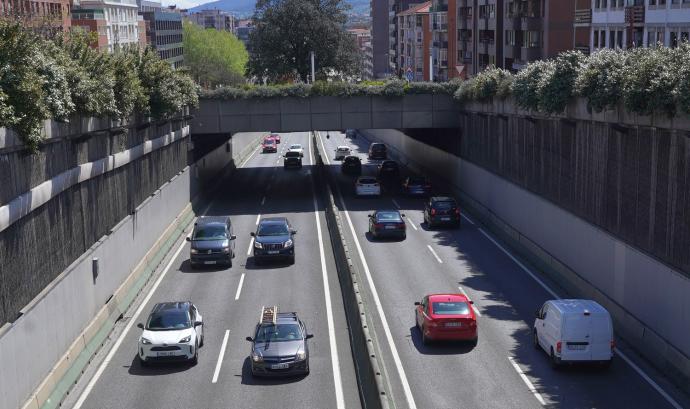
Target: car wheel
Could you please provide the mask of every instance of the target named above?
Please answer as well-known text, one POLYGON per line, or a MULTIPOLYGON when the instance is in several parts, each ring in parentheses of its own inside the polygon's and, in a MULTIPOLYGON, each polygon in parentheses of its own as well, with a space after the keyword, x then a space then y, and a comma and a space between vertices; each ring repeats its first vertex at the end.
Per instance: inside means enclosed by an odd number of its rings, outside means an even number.
POLYGON ((538 335, 536 329, 533 332, 533 342, 535 349, 539 349, 540 347, 540 345, 538 339, 538 335))
POLYGON ((294 263, 295 265, 295 257, 294 255, 290 257, 289 260, 289 264, 293 265, 294 263))
POLYGON ((197 345, 196 343, 195 352, 195 353, 192 359, 191 360, 191 364, 193 365, 197 365, 198 363, 198 359, 199 351, 198 353, 199 347, 198 343, 197 345))
POLYGON ((195 263, 192 263, 190 260, 189 266, 190 264, 190 269, 193 270, 195 270, 197 267, 195 263))
POLYGON ((402 240, 405 240, 406 238, 406 234, 403 234, 402 236, 402 240))
POLYGON ((231 256, 228 260, 227 264, 229 268, 232 268, 233 264, 232 258, 231 256))
POLYGON ((203 330, 202 328, 201 339, 199 344, 199 348, 203 347, 205 342, 205 339, 203 330))
POLYGON ((478 336, 476 337, 472 340, 470 342, 471 347, 474 348, 477 346, 478 342, 478 336))
POLYGON ((551 348, 550 355, 550 359, 552 368, 554 369, 558 369, 560 366, 560 360, 556 357, 554 353, 553 348, 551 348))
POLYGON ((149 365, 149 363, 144 359, 140 357, 139 358, 139 362, 141 367, 148 367, 149 365))
POLYGON ((422 344, 424 345, 428 345, 430 344, 430 340, 426 334, 424 327, 424 326, 421 327, 422 337, 422 344))

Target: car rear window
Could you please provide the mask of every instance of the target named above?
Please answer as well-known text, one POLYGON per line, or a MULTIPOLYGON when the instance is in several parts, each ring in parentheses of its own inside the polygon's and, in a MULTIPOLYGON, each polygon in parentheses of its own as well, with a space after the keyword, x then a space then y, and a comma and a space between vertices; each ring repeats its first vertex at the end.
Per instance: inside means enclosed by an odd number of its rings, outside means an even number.
POLYGON ((360 183, 365 184, 373 184, 377 183, 377 180, 374 178, 363 178, 359 180, 360 183))
POLYGON ((373 144, 371 147, 372 150, 374 151, 378 151, 385 150, 386 148, 386 146, 382 144, 373 144))
POLYGON ((432 308, 433 314, 438 315, 464 315, 469 314, 469 305, 465 302, 432 302, 432 308))
POLYGON ((255 342, 281 342, 301 340, 302 336, 300 326, 297 324, 279 324, 273 325, 262 325, 258 328, 257 333, 255 338, 255 342))
POLYGON ((455 202, 447 201, 436 201, 432 203, 433 207, 440 210, 448 210, 457 206, 455 202))
POLYGON ((266 140, 265 139, 264 144, 271 145, 272 145, 276 142, 273 140, 266 140))
POLYGON ((222 240, 227 239, 227 234, 224 226, 215 224, 213 225, 207 225, 197 226, 194 232, 193 240, 222 240))
POLYGON ((378 222, 379 221, 402 221, 401 216, 396 212, 379 212, 376 214, 378 222))
POLYGON ((191 326, 190 318, 188 312, 183 310, 168 310, 165 311, 154 313, 150 315, 146 328, 149 330, 174 330, 190 328, 191 326))
POLYGON ((360 162, 359 158, 354 156, 350 156, 345 158, 345 162, 350 162, 354 163, 356 162, 360 162))

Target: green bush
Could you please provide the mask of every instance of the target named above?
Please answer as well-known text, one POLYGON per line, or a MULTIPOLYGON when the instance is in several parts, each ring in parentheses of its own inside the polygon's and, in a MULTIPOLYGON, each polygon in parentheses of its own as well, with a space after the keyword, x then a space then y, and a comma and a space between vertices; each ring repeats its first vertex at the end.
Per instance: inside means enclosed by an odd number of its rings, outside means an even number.
POLYGON ((675 92, 679 77, 676 71, 676 65, 674 59, 675 54, 672 49, 664 48, 651 49, 647 48, 638 48, 628 52, 629 57, 623 71, 624 78, 623 93, 623 98, 626 109, 632 112, 643 115, 650 115, 656 112, 662 112, 673 117, 676 113, 676 103, 675 92))
POLYGON ((574 84, 583 64, 585 57, 580 51, 567 51, 560 54, 552 63, 552 68, 544 72, 539 85, 539 110, 548 114, 560 113, 564 111, 568 103, 572 100, 574 93, 574 84))
POLYGON ((685 43, 675 50, 676 54, 674 61, 676 60, 678 80, 676 85, 676 89, 674 93, 678 100, 677 101, 678 110, 685 114, 690 114, 690 44, 685 43))
POLYGON ((490 101, 495 97, 503 99, 510 95, 513 81, 513 76, 509 71, 491 66, 474 77, 462 83, 455 94, 455 98, 461 101, 473 101, 486 102, 490 101))
POLYGON ((575 82, 575 91, 576 95, 586 98, 590 108, 597 112, 600 112, 606 109, 612 109, 617 106, 622 97, 624 80, 624 69, 626 62, 627 54, 620 50, 603 49, 591 55, 582 66, 579 74, 575 82))
POLYGON ((524 109, 533 110, 539 110, 541 102, 541 92, 540 85, 546 82, 544 79, 549 76, 554 69, 552 61, 536 61, 526 66, 516 74, 513 83, 513 94, 517 105, 524 109))

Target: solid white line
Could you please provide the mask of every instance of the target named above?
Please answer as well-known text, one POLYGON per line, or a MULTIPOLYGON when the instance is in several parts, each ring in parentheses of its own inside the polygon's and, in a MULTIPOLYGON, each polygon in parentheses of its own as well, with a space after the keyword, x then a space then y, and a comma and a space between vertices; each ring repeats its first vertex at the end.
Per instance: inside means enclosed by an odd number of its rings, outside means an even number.
POLYGON ((475 223, 469 218, 463 214, 460 215, 472 225, 475 225, 475 223))
POLYGON ((395 199, 391 199, 394 205, 399 209, 401 209, 401 207, 395 199))
POLYGON ((247 251, 247 255, 248 257, 251 253, 254 243, 254 237, 252 237, 250 241, 249 246, 247 251))
POLYGON ((517 364, 512 357, 507 357, 514 368, 518 373, 530 391, 537 399, 543 406, 547 404, 546 403, 540 393, 536 389, 532 383, 527 377, 522 370, 517 364))
POLYGON ((408 222, 414 230, 418 230, 418 229, 415 225, 410 218, 406 218, 408 222))
MULTIPOLYGON (((340 189, 337 189, 337 194, 343 208, 342 212, 345 216, 351 232, 361 261, 364 269, 368 284, 371 290, 372 294, 382 326, 398 372, 407 402, 407 407, 411 409, 417 409, 416 404, 398 352, 394 342, 392 334, 389 326, 377 291, 374 282, 359 241, 340 189)), ((325 152, 325 148, 319 134, 319 140, 325 152)))
POLYGON ((438 262, 442 264, 443 262, 437 254, 430 245, 427 245, 427 247, 429 250, 431 252, 438 262))
POLYGON ((245 273, 242 273, 241 276, 237 289, 235 297, 235 300, 238 300, 240 296, 244 279, 245 277, 245 273))
POLYGON ((219 375, 228 340, 229 336, 229 330, 226 330, 225 333, 220 350, 217 362, 212 379, 212 383, 216 383, 219 375))
MULTIPOLYGON (((477 304, 472 303, 471 305, 477 315, 481 317, 481 313, 476 305, 477 304)), ((469 296, 466 292, 462 287, 458 286, 458 288, 462 294, 466 296, 468 300, 472 301, 471 300, 469 296)))
POLYGON ((95 374, 89 382, 76 403, 73 409, 80 409, 86 399, 110 362, 122 343, 129 331, 132 327, 162 281, 184 247, 187 241, 183 241, 175 252, 173 256, 144 299, 136 311, 127 324, 114 345, 107 355, 105 359, 98 368, 95 374))
MULTIPOLYGON (((614 352, 630 365, 632 369, 636 372, 672 406, 677 409, 681 409, 683 407, 676 401, 640 368, 619 349, 615 349, 614 352)), ((561 299, 558 295, 541 280, 497 242, 482 229, 480 227, 479 231, 500 249, 507 255, 531 277, 545 290, 556 299, 561 299)))
POLYGON ((256 220, 255 224, 258 225, 260 220, 261 214, 258 214, 256 220))
POLYGON ((253 156, 261 147, 261 145, 259 145, 245 160, 241 163, 239 167, 244 167, 249 160, 249 159, 253 157, 253 156))
POLYGON ((529 275, 544 289, 552 296, 556 299, 561 298, 540 279, 510 253, 501 245, 496 241, 481 228, 478 230, 488 239, 493 243, 501 250, 529 275))
POLYGON ((322 139, 319 131, 316 131, 317 133, 318 140, 320 143, 322 147, 323 151, 321 154, 321 155, 323 159, 327 165, 330 165, 330 161, 326 152, 326 149, 324 143, 322 139))
MULTIPOLYGON (((345 408, 344 396, 339 363, 334 325, 333 311, 325 257, 319 213, 316 195, 316 187, 312 178, 311 180, 313 192, 314 213, 316 222, 318 242, 325 297, 326 307, 327 324, 329 333, 329 339, 334 382, 337 408, 341 409, 345 408)), ((311 143, 309 143, 310 157, 311 159, 311 143)))
POLYGON ((261 205, 262 207, 265 203, 266 197, 264 196, 261 201, 261 205))

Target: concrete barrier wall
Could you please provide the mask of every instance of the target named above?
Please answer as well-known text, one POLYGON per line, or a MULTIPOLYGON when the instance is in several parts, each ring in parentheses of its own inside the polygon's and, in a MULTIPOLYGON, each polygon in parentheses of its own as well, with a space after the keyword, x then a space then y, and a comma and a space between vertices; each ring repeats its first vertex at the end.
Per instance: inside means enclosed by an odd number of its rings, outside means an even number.
POLYGON ((513 242, 541 267, 573 295, 596 299, 610 310, 617 324, 617 331, 660 368, 683 379, 690 379, 690 282, 689 278, 548 201, 480 167, 449 153, 411 138, 396 130, 369 130, 363 132, 368 139, 387 143, 392 155, 412 169, 446 181, 482 219, 494 227, 501 236, 513 242))

